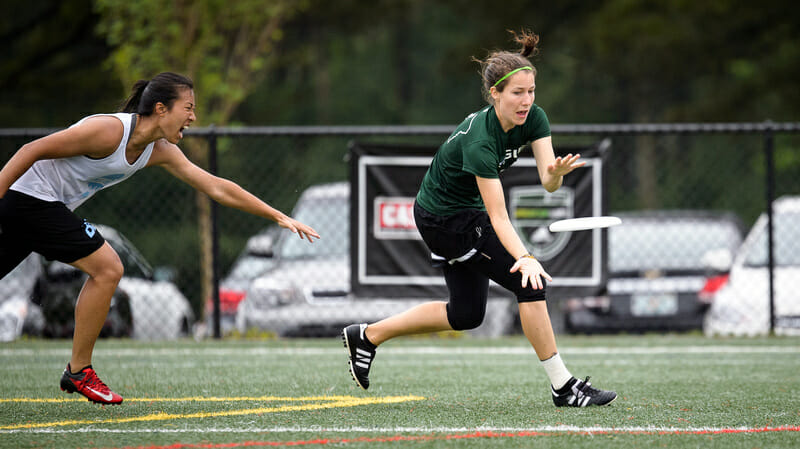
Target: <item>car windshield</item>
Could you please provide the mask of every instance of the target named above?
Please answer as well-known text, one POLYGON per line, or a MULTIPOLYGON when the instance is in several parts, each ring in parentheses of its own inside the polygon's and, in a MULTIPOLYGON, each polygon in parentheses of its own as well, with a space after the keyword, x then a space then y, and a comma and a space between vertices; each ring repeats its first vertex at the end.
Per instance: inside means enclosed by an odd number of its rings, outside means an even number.
POLYGON ((280 257, 291 259, 332 256, 341 256, 349 254, 349 202, 347 197, 328 197, 303 201, 295 211, 293 218, 314 228, 319 234, 321 238, 311 243, 304 239, 300 239, 296 234, 284 233, 281 238, 279 253, 280 257))
POLYGON ((274 262, 272 258, 253 255, 248 254, 237 259, 231 269, 226 279, 231 281, 250 280, 256 277, 274 266, 274 262))
POLYGON ((623 219, 623 224, 609 229, 609 271, 614 272, 653 270, 703 270, 705 266, 703 258, 709 251, 726 249, 733 253, 741 242, 741 235, 737 227, 732 222, 691 219, 683 219, 679 221, 672 221, 667 217, 649 220, 623 219))
MULTIPOLYGON (((798 224, 800 220, 800 212, 786 212, 774 214, 774 262, 776 266, 800 266, 800 228, 798 224)), ((765 267, 768 262, 768 236, 764 225, 760 230, 754 244, 746 256, 744 264, 750 267, 765 267)))
POLYGON ((130 241, 118 231, 111 228, 102 227, 101 232, 111 246, 119 256, 125 268, 125 276, 139 278, 148 279, 152 278, 153 269, 130 241))

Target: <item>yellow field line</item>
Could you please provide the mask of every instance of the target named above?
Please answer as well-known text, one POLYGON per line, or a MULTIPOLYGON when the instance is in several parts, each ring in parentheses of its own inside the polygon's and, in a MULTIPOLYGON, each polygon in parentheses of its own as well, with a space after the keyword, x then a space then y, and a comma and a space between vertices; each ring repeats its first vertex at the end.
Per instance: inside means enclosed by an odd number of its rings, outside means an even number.
MULTIPOLYGON (((184 401, 205 400, 211 399, 212 401, 257 400, 294 401, 298 402, 319 401, 329 401, 297 405, 289 405, 274 407, 265 407, 215 412, 202 412, 183 414, 172 414, 160 412, 143 416, 94 420, 70 420, 36 423, 14 424, 0 426, 0 430, 9 430, 42 428, 92 424, 117 424, 139 422, 236 416, 255 414, 316 410, 378 404, 388 404, 424 400, 424 397, 412 396, 368 397, 361 398, 349 396, 333 396, 282 398, 264 396, 273 399, 253 398, 183 398, 184 401)), ((132 401, 150 402, 153 398, 137 398, 132 401)), ((171 399, 162 398, 166 401, 177 401, 182 398, 171 399)))
MULTIPOLYGON (((124 398, 124 402, 210 402, 260 401, 312 401, 335 400, 346 400, 354 397, 351 396, 325 396, 291 397, 268 396, 252 397, 247 396, 239 397, 207 397, 196 396, 192 397, 171 398, 161 397, 124 398)), ((50 398, 0 398, 0 403, 56 403, 79 402, 86 402, 86 399, 81 396, 72 396, 74 397, 50 398)))

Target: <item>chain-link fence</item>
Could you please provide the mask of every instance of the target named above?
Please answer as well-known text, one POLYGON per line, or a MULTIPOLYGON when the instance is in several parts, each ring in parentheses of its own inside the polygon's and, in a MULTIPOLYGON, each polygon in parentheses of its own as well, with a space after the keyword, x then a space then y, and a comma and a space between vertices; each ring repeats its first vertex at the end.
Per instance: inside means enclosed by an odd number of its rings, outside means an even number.
MULTIPOLYGON (((328 336, 350 321, 371 320, 403 310, 415 301, 352 297, 350 290, 348 148, 353 140, 435 148, 452 130, 451 126, 424 127, 359 127, 217 128, 193 129, 181 145, 197 164, 235 182, 273 206, 316 228, 324 237, 312 245, 258 217, 214 205, 160 169, 145 169, 129 181, 100 192, 75 212, 95 224, 122 257, 126 270, 115 297, 102 335, 150 339, 237 334, 328 336)), ((800 331, 800 296, 791 286, 800 273, 800 207, 800 124, 754 124, 553 126, 555 149, 589 146, 609 137, 605 181, 608 213, 623 217, 623 225, 608 229, 607 272, 601 285, 587 295, 550 295, 555 328, 575 332, 657 331, 703 329, 709 332, 745 334, 800 331), (763 217, 773 215, 771 228, 763 217)), ((34 254, 0 282, 0 336, 7 341, 22 336, 71 337, 74 302, 84 276, 67 265, 46 261, 34 254)), ((0 156, 4 162, 24 143, 54 130, 0 130, 0 156)), ((491 334, 519 331, 511 307, 486 312, 491 334)))

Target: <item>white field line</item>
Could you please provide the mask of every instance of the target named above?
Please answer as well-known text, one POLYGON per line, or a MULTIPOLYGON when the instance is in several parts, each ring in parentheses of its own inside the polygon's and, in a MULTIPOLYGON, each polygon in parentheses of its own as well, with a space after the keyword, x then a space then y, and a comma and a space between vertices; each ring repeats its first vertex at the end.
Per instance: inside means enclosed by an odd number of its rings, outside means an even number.
POLYGON ((788 431, 798 431, 797 425, 792 425, 761 427, 658 427, 654 426, 628 427, 570 426, 510 427, 477 427, 473 428, 463 427, 323 427, 319 426, 299 427, 223 428, 216 427, 144 429, 116 429, 100 428, 91 426, 69 429, 48 428, 0 430, 0 434, 17 433, 50 434, 94 433, 122 434, 167 433, 306 433, 361 433, 386 434, 419 433, 425 434, 434 433, 497 432, 548 432, 597 433, 690 433, 753 432, 784 429, 788 431))
MULTIPOLYGON (((340 356, 344 351, 339 347, 305 348, 201 348, 195 349, 173 348, 96 348, 93 353, 96 356, 130 357, 151 356, 162 356, 171 357, 196 355, 213 356, 267 356, 271 355, 282 356, 340 356)), ((680 355, 695 354, 701 355, 718 354, 800 354, 800 346, 776 346, 702 345, 696 346, 587 347, 561 347, 560 352, 564 354, 585 355, 653 355, 676 354, 680 355)), ((424 346, 420 347, 396 347, 388 346, 382 349, 383 354, 428 355, 522 355, 531 353, 533 349, 527 346, 471 347, 424 346)), ((55 349, 5 348, 0 350, 0 357, 37 356, 62 356, 71 354, 70 348, 55 349)))

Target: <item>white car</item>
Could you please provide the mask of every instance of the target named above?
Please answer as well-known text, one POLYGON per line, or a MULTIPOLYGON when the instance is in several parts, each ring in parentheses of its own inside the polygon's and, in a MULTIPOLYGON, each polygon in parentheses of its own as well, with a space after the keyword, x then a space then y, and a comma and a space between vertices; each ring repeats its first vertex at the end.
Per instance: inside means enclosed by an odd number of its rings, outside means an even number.
MULTIPOLYGON (((704 332, 708 335, 742 335, 751 336, 768 334, 770 325, 767 214, 762 213, 737 252, 727 282, 714 295, 711 308, 705 319, 704 332)), ((800 280, 800 196, 785 196, 773 202, 774 234, 774 297, 775 333, 779 335, 800 335, 800 289, 796 286, 800 280)))
POLYGON ((28 257, 0 281, 0 342, 6 342, 13 341, 22 335, 25 324, 37 315, 37 307, 28 300, 34 288, 38 277, 43 273, 43 267, 36 257, 28 257))
MULTIPOLYGON (((149 340, 172 339, 188 335, 194 319, 194 314, 187 299, 172 282, 155 279, 153 269, 131 242, 115 229, 102 225, 96 225, 99 231, 119 255, 125 270, 116 292, 101 336, 130 337, 149 340)), ((25 332, 37 335, 67 338, 72 336, 74 303, 85 278, 84 274, 69 265, 58 262, 44 262, 40 255, 33 253, 13 271, 0 281, 0 341, 11 341, 25 332)))
POLYGON ((129 298, 133 321, 133 338, 151 340, 173 339, 189 335, 194 316, 190 303, 174 283, 155 279, 154 270, 129 240, 116 230, 107 226, 97 225, 98 229, 119 255, 125 267, 125 272, 118 286, 118 290, 124 291, 129 298))

